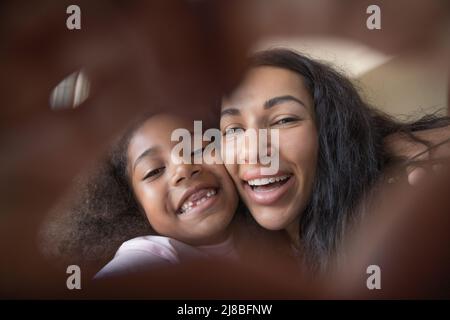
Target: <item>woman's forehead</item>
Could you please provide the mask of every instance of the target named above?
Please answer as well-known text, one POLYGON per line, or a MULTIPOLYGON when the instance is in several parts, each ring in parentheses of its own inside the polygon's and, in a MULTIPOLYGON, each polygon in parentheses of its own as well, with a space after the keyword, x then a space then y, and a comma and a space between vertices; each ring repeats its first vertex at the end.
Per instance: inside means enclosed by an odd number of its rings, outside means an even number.
POLYGON ((269 66, 261 66, 250 69, 245 75, 243 79, 236 89, 228 96, 223 98, 222 107, 223 108, 230 104, 235 104, 235 107, 240 107, 236 104, 244 104, 249 101, 259 100, 264 101, 278 95, 294 95, 309 101, 310 99, 310 95, 304 84, 304 81, 302 76, 295 72, 287 69, 269 66))
POLYGON ((298 98, 308 104, 312 106, 312 98, 306 87, 302 76, 296 72, 283 68, 268 66, 259 66, 251 69, 247 72, 242 81, 234 91, 228 96, 223 98, 222 105, 222 109, 231 106, 237 108, 244 107, 250 104, 256 104, 261 105, 268 100, 274 97, 290 95, 298 98))

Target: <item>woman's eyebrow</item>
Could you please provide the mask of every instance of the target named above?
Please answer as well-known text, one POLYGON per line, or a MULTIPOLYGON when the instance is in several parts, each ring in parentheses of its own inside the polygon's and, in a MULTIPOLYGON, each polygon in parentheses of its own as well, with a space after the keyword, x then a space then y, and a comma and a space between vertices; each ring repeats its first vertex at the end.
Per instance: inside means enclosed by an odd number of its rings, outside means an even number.
POLYGON ((133 167, 133 171, 134 171, 138 163, 145 157, 151 156, 158 152, 159 148, 157 147, 150 147, 140 154, 135 161, 133 167))
POLYGON ((272 98, 268 100, 264 103, 264 109, 268 109, 273 107, 284 102, 288 101, 292 101, 296 102, 302 106, 306 108, 307 108, 305 103, 298 98, 295 97, 291 95, 282 95, 284 96, 279 96, 272 98))
MULTIPOLYGON (((293 101, 297 103, 307 109, 306 104, 301 100, 291 95, 282 95, 284 96, 280 96, 274 97, 266 101, 265 102, 263 106, 264 109, 268 109, 287 101, 293 101)), ((228 108, 221 111, 221 117, 226 116, 233 116, 240 115, 240 113, 239 109, 235 108, 228 108)))

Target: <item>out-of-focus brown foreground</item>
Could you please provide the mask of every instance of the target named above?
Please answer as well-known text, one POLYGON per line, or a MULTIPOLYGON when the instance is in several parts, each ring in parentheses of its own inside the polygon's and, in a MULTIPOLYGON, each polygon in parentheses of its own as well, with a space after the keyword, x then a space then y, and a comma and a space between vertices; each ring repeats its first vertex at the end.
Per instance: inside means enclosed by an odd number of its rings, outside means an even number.
POLYGON ((324 34, 355 39, 387 53, 414 52, 429 56, 438 64, 448 69, 449 48, 439 42, 449 26, 449 4, 445 1, 378 1, 383 9, 383 32, 370 32, 365 26, 369 1, 295 1, 126 1, 75 1, 82 8, 82 30, 70 32, 66 27, 66 8, 72 1, 37 1, 5 1, 0 8, 0 59, 1 63, 0 84, 0 298, 89 298, 93 297, 206 298, 303 298, 340 297, 353 298, 378 297, 450 297, 450 180, 448 174, 430 178, 421 187, 411 188, 402 183, 387 187, 382 193, 379 206, 368 224, 356 232, 351 244, 349 263, 326 278, 315 281, 299 276, 293 266, 267 265, 263 268, 215 263, 168 268, 159 273, 115 283, 113 291, 96 288, 77 291, 67 291, 65 270, 54 266, 41 256, 36 239, 41 221, 68 187, 73 177, 101 153, 109 141, 123 129, 140 112, 168 111, 200 119, 221 94, 231 89, 238 81, 248 49, 263 36, 324 34), (91 96, 85 105, 77 109, 55 112, 48 107, 49 95, 54 86, 66 76, 83 67, 92 81, 91 96), (369 291, 366 287, 366 265, 374 263, 382 265, 382 290, 369 291))

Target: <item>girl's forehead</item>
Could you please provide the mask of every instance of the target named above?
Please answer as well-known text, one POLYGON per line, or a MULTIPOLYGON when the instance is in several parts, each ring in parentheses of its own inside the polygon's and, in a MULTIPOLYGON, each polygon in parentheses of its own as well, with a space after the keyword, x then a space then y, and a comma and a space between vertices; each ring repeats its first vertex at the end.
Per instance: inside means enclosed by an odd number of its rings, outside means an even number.
POLYGON ((177 142, 171 141, 172 133, 179 129, 185 129, 189 131, 193 131, 193 124, 190 120, 175 116, 169 115, 157 115, 146 120, 134 133, 130 141, 128 150, 131 157, 136 154, 141 152, 149 148, 157 148, 161 149, 170 148, 177 142))
POLYGON ((168 131, 170 132, 178 128, 184 128, 190 130, 193 126, 193 122, 189 119, 177 115, 165 114, 160 114, 153 116, 148 119, 143 123, 139 129, 143 128, 150 133, 153 131, 158 132, 163 132, 168 131))

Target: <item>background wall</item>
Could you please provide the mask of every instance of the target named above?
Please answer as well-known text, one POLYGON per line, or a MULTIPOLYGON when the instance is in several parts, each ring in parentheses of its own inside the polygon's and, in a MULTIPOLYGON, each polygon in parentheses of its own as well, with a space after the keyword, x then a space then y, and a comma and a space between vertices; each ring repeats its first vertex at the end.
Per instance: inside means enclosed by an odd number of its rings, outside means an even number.
POLYGON ((425 53, 413 55, 407 53, 396 56, 390 56, 367 46, 347 39, 318 37, 311 37, 307 38, 278 38, 266 39, 260 42, 254 47, 254 51, 277 47, 291 48, 313 58, 321 60, 332 65, 351 78, 365 99, 374 106, 400 119, 418 118, 425 113, 437 112, 443 115, 447 114, 448 100, 448 69, 435 62, 439 60, 425 53))
POLYGON ((428 113, 436 111, 443 115, 447 113, 448 99, 448 73, 446 69, 440 68, 429 60, 424 57, 399 57, 394 58, 379 66, 361 75, 357 80, 361 86, 364 95, 369 102, 386 112, 400 118, 415 117, 419 117, 424 113, 428 113))

